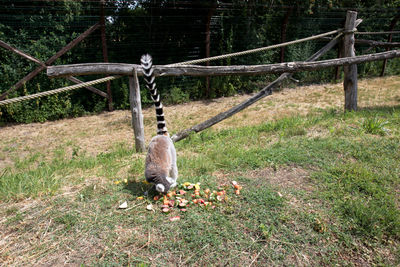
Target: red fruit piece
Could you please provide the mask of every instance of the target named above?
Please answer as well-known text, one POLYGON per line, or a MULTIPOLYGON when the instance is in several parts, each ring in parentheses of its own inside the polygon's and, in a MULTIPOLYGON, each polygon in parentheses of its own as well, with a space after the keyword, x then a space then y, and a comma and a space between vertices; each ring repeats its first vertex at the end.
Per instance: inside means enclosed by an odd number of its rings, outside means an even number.
POLYGON ((170 209, 166 207, 167 208, 163 208, 162 211, 162 212, 167 213, 171 210, 170 209))
POLYGON ((163 203, 163 205, 169 205, 169 201, 170 202, 166 196, 164 196, 163 203))
POLYGON ((168 219, 172 222, 180 220, 180 216, 173 216, 175 217, 171 217, 168 219))
POLYGON ((238 190, 241 190, 242 188, 243 187, 237 184, 233 186, 235 187, 234 188, 238 190))

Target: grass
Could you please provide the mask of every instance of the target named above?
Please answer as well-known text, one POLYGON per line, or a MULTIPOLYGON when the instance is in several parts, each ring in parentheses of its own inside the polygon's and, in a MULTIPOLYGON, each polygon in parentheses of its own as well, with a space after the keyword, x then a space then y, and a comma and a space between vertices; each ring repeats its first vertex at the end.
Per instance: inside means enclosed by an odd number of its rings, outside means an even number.
MULTIPOLYGON (((17 137, 4 143, 2 151, 16 150, 11 162, 0 174, 0 262, 4 265, 76 265, 89 266, 212 265, 292 266, 303 265, 312 266, 327 265, 354 266, 365 265, 394 266, 400 264, 400 190, 400 106, 394 105, 364 108, 357 112, 343 113, 334 108, 322 108, 306 114, 290 115, 274 120, 265 120, 258 124, 207 130, 176 143, 181 181, 199 182, 205 187, 215 188, 234 179, 244 186, 240 196, 231 194, 228 202, 214 210, 192 207, 185 213, 174 212, 167 214, 146 211, 145 206, 151 203, 157 207, 152 199, 136 200, 148 187, 142 181, 145 154, 137 154, 128 142, 115 142, 105 151, 95 154, 85 150, 78 141, 67 135, 68 140, 45 152, 39 147, 26 150, 17 137), (128 201, 128 209, 122 211, 117 207, 124 201, 128 201), (177 215, 182 216, 179 222, 170 222, 168 218, 177 215), (126 179, 128 183, 114 183, 126 179)), ((251 112, 244 117, 251 119, 251 112)))

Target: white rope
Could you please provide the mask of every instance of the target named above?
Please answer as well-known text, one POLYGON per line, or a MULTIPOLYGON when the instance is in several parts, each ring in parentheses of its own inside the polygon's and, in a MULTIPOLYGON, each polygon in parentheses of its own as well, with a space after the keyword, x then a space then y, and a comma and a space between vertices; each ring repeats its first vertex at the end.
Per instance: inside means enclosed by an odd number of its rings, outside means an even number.
POLYGON ((172 66, 189 65, 201 63, 209 61, 213 61, 230 57, 232 57, 250 54, 268 50, 282 47, 299 43, 312 40, 317 39, 324 37, 341 32, 344 30, 342 29, 338 29, 336 30, 309 37, 292 41, 264 47, 233 53, 217 56, 200 59, 183 62, 166 65, 167 66, 172 66))
POLYGON ((78 89, 83 87, 90 86, 119 78, 121 76, 110 76, 87 82, 85 82, 65 87, 39 93, 25 96, 18 97, 1 101, 0 102, 0 106, 8 104, 20 102, 26 100, 33 99, 41 97, 55 94, 72 90, 78 89))

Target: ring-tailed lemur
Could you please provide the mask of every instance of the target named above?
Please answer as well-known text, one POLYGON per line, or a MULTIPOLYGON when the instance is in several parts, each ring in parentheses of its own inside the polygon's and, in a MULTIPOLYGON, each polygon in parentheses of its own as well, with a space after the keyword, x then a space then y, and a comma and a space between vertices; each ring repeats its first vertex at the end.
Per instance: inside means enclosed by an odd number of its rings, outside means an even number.
POLYGON ((167 130, 163 111, 163 107, 160 100, 160 96, 157 92, 154 73, 153 75, 152 61, 152 57, 147 54, 141 57, 141 64, 143 71, 146 87, 150 90, 151 96, 155 106, 157 122, 157 135, 153 138, 149 144, 145 167, 145 176, 147 181, 154 184, 157 191, 163 193, 168 192, 170 188, 175 187, 178 176, 176 150, 167 130))

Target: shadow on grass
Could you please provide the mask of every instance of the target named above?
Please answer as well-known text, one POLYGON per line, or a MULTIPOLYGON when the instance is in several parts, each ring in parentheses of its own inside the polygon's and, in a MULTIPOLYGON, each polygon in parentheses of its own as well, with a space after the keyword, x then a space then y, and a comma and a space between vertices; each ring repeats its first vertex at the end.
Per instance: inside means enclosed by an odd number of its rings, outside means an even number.
POLYGON ((390 106, 382 106, 366 107, 362 107, 358 109, 358 111, 373 112, 391 113, 400 111, 400 105, 394 105, 390 106))
POLYGON ((130 194, 135 197, 144 196, 145 192, 148 192, 148 196, 150 197, 154 197, 157 193, 157 192, 151 184, 147 184, 141 181, 130 181, 129 183, 124 186, 124 189, 128 191, 129 191, 130 194))

